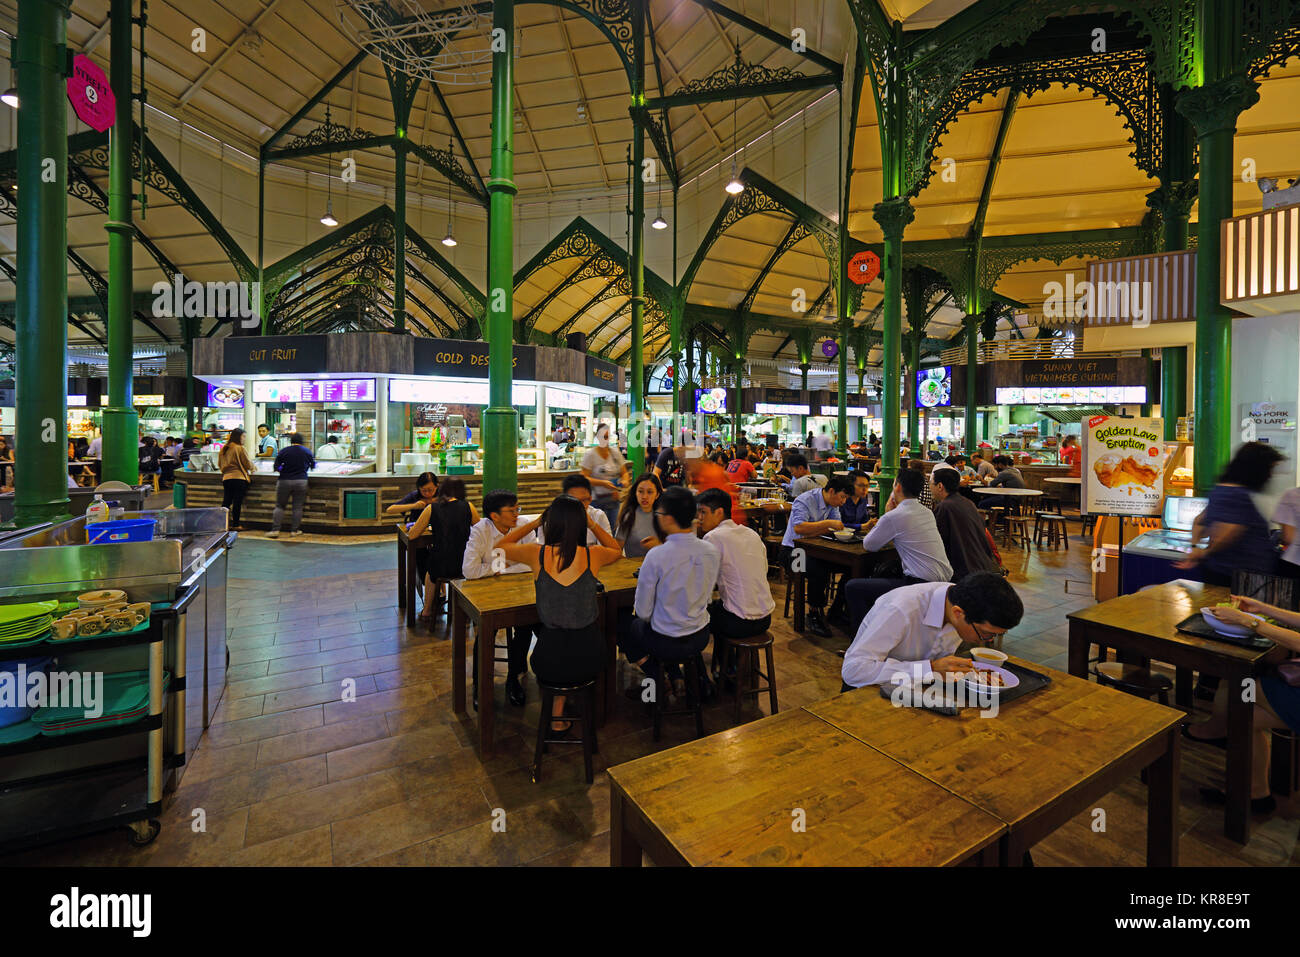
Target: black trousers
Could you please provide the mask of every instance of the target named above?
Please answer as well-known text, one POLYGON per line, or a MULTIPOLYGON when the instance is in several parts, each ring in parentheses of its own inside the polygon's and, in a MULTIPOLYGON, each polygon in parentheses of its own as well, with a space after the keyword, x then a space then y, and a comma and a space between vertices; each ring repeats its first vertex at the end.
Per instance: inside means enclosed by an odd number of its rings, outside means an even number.
MULTIPOLYGON (((508 675, 513 676, 523 675, 527 669, 527 655, 532 641, 533 629, 530 625, 507 629, 507 637, 508 675)), ((480 636, 476 635, 473 646, 473 683, 477 688, 479 673, 478 643, 480 636)), ((495 642, 495 634, 488 639, 495 642)))
POLYGON ((922 583, 924 579, 908 576, 900 578, 871 578, 855 579, 846 583, 845 589, 848 612, 855 634, 863 619, 880 597, 893 589, 913 584, 922 583))
MULTIPOLYGON (((810 609, 820 612, 826 605, 827 586, 832 568, 826 563, 805 555, 803 559, 803 572, 805 580, 807 604, 810 609)), ((794 549, 788 546, 782 546, 779 555, 779 560, 788 573, 793 574, 794 549)))
POLYGON ((222 505, 230 510, 230 525, 239 525, 242 505, 250 486, 250 482, 242 479, 224 479, 222 483, 223 487, 223 500, 222 505))
POLYGON ((629 660, 635 662, 647 656, 662 661, 680 662, 700 654, 709 643, 710 631, 708 626, 695 633, 683 636, 668 636, 655 631, 647 620, 633 617, 626 631, 620 634, 619 643, 622 650, 629 660))

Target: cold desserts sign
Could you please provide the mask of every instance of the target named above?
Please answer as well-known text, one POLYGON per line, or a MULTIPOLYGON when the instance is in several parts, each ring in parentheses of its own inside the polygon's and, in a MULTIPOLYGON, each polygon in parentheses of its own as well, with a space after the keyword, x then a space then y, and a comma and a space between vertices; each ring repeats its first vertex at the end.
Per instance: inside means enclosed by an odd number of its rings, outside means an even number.
POLYGON ((1157 418, 1125 418, 1109 416, 1098 416, 1087 420, 1083 434, 1083 510, 1088 513, 1133 516, 1160 515, 1162 510, 1164 450, 1162 420, 1157 418))

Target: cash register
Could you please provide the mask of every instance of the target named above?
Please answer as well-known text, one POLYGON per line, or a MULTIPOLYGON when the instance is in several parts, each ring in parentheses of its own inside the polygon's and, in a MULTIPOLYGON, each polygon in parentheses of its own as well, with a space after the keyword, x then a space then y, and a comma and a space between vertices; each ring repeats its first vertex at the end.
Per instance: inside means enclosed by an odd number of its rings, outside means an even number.
POLYGON ((1208 499, 1201 497, 1185 497, 1167 496, 1164 501, 1162 516, 1162 528, 1145 532, 1128 542, 1123 548, 1123 594, 1129 594, 1149 585, 1162 583, 1182 578, 1197 578, 1195 572, 1173 567, 1174 563, 1183 560, 1192 548, 1192 526, 1196 518, 1206 507, 1208 499))

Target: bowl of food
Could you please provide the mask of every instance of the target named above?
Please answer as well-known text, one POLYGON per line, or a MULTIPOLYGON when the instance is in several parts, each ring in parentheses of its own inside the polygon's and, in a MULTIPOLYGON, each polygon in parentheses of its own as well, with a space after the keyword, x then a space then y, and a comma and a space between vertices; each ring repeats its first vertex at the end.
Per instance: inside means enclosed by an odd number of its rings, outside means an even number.
MULTIPOLYGON (((1249 626, 1225 621, 1217 617, 1217 612, 1224 607, 1234 607, 1230 602, 1222 605, 1200 609, 1203 619, 1213 628, 1220 633, 1232 637, 1246 637, 1254 634, 1254 629, 1249 626)), ((1257 622, 1264 620, 1259 616, 1244 612, 1239 613, 1257 622)))
POLYGON ((996 694, 1002 691, 1017 687, 1020 679, 1014 673, 987 663, 976 662, 973 671, 967 674, 966 682, 969 690, 985 694, 996 694))
POLYGON ((1009 655, 996 649, 983 647, 972 648, 970 653, 973 660, 977 662, 987 664, 999 668, 1007 661, 1009 655))
POLYGON ((846 528, 832 532, 833 537, 838 541, 846 543, 852 541, 855 536, 854 530, 846 528))

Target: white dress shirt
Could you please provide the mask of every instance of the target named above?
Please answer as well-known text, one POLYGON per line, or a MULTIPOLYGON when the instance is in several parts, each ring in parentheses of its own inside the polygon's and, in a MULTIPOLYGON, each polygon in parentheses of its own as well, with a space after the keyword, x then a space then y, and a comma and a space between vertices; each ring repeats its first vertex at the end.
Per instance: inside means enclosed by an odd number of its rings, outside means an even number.
POLYGON ((905 575, 929 582, 949 582, 952 572, 943 542, 938 530, 933 511, 916 499, 904 499, 899 505, 881 515, 877 523, 864 538, 863 546, 866 551, 877 551, 892 543, 899 554, 905 575))
POLYGON ((813 437, 813 448, 818 451, 829 451, 832 446, 832 440, 830 434, 820 433, 813 437))
MULTIPOLYGON (((592 506, 587 506, 587 514, 594 519, 597 525, 601 526, 604 530, 612 536, 612 532, 608 516, 605 512, 592 506)), ((601 544, 595 533, 589 527, 587 537, 587 546, 595 546, 601 544)))
POLYGON ((102 444, 102 437, 97 436, 89 441, 86 457, 91 458, 98 458, 101 456, 102 444))
POLYGON ((645 557, 638 573, 634 607, 637 617, 649 622, 654 631, 669 637, 682 637, 695 634, 710 625, 708 606, 718 576, 720 561, 718 549, 690 532, 669 535, 665 543, 650 550, 645 557))
MULTIPOLYGON (((466 579, 477 579, 491 576, 495 574, 507 574, 531 571, 528 565, 520 563, 508 563, 498 571, 493 569, 493 552, 497 542, 506 534, 500 531, 489 517, 484 517, 472 526, 465 550, 462 565, 462 573, 466 579)), ((537 544, 536 532, 531 532, 515 544, 537 544)), ((516 526, 528 524, 534 518, 519 515, 516 526)))
POLYGON ((890 683, 896 673, 928 679, 932 672, 929 662, 954 653, 962 641, 954 627, 944 621, 946 595, 952 584, 945 582, 925 582, 895 589, 878 598, 862 622, 852 643, 845 653, 841 679, 852 687, 890 683))
POLYGON ((753 621, 773 614, 775 605, 767 579, 767 550, 760 536, 752 528, 738 525, 728 518, 702 538, 718 550, 720 561, 718 588, 724 609, 740 618, 753 621))

